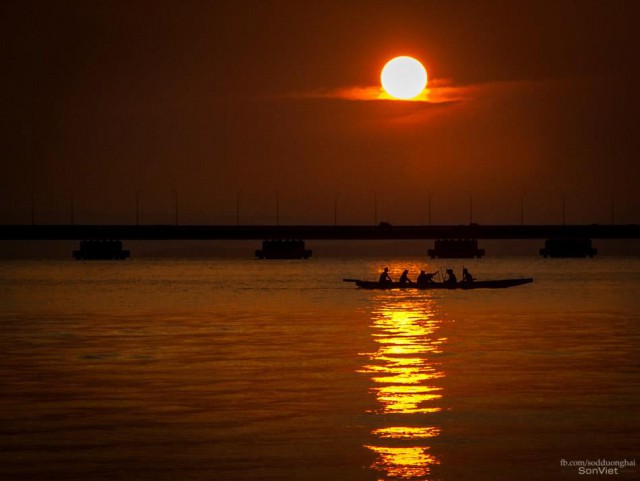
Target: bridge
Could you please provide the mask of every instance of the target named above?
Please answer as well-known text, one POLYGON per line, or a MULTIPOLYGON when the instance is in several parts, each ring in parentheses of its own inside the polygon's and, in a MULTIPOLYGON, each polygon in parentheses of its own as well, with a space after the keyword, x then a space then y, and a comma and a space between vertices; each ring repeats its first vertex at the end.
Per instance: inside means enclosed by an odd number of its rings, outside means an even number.
POLYGON ((96 239, 147 240, 243 240, 260 239, 350 240, 469 239, 540 239, 563 238, 606 239, 640 239, 640 224, 618 225, 481 225, 477 224, 420 226, 414 225, 393 226, 384 223, 377 226, 349 225, 145 225, 0 225, 0 240, 73 240, 96 239))
POLYGON ((0 225, 0 240, 81 240, 80 249, 73 251, 73 256, 79 259, 126 259, 131 252, 123 249, 122 240, 240 240, 263 239, 263 249, 255 252, 259 258, 309 258, 312 250, 305 249, 304 240, 406 240, 435 239, 435 247, 427 252, 432 257, 483 257, 485 250, 478 247, 478 239, 546 239, 544 248, 539 253, 545 257, 593 257, 598 251, 591 244, 591 239, 640 239, 640 225, 481 225, 477 224, 424 226, 409 225, 395 226, 384 222, 376 226, 345 225, 155 225, 0 225))

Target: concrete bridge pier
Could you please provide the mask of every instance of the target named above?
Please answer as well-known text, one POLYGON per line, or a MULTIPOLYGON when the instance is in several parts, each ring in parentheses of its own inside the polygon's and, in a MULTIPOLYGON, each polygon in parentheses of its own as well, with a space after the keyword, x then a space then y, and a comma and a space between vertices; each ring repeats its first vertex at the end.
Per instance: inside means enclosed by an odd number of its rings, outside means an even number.
POLYGON ((432 258, 482 258, 485 254, 485 250, 478 248, 478 243, 477 239, 439 239, 434 242, 434 249, 428 249, 428 255, 432 258))
POLYGON ((579 258, 594 257, 597 253, 597 249, 593 248, 591 239, 587 238, 550 238, 545 241, 545 247, 540 249, 540 255, 546 258, 579 258))
POLYGON ((77 260, 123 260, 130 257, 130 250, 123 250, 123 246, 121 240, 107 239, 91 239, 81 241, 79 249, 72 252, 73 257, 77 260))
POLYGON ((264 240, 262 243, 262 249, 256 250, 256 256, 260 259, 308 259, 312 254, 311 250, 305 248, 305 244, 304 240, 276 239, 274 240, 264 240))

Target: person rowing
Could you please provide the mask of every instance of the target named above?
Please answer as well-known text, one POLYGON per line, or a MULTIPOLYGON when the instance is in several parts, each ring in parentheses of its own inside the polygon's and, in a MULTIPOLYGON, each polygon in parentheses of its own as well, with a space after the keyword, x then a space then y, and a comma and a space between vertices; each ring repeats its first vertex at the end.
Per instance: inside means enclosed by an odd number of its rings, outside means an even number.
POLYGON ((380 275, 379 278, 379 282, 380 284, 391 283, 393 282, 388 273, 388 267, 385 267, 383 271, 380 275))
POLYGON ((416 280, 417 285, 422 285, 434 282, 433 277, 438 274, 438 272, 430 273, 426 273, 425 270, 421 270, 416 280))
POLYGON ((474 281, 475 280, 467 268, 463 268, 462 281, 462 282, 466 283, 470 283, 474 281))
POLYGON ((409 284, 413 284, 413 283, 408 277, 409 270, 404 270, 399 280, 399 286, 405 286, 409 284))
POLYGON ((445 279, 445 283, 454 285, 457 284, 457 278, 453 270, 454 269, 446 269, 446 273, 448 277, 445 279))

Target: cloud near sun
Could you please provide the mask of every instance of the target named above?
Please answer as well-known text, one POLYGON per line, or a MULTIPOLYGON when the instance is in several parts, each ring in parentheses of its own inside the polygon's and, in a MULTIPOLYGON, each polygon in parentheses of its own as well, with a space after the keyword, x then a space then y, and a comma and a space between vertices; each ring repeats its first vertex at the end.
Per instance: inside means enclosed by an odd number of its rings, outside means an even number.
POLYGON ((450 103, 459 99, 457 93, 444 81, 432 81, 429 85, 427 72, 421 61, 409 56, 402 55, 393 58, 386 63, 381 71, 380 78, 381 85, 377 87, 348 87, 335 89, 330 91, 316 92, 310 97, 332 98, 363 101, 372 100, 432 103, 450 103))
POLYGON ((416 102, 436 104, 456 102, 470 98, 470 89, 463 87, 455 87, 451 86, 449 81, 437 79, 429 81, 429 87, 424 89, 418 96, 410 99, 397 99, 388 94, 384 89, 379 86, 368 86, 345 87, 329 90, 319 90, 311 92, 301 92, 290 94, 291 97, 298 98, 316 98, 335 99, 357 101, 383 101, 406 102, 416 102))
POLYGON ((392 97, 379 86, 361 86, 343 87, 332 89, 321 89, 305 92, 294 92, 284 95, 292 99, 320 99, 371 102, 388 102, 415 103, 427 106, 439 107, 459 105, 463 103, 472 105, 500 102, 507 98, 530 96, 536 91, 545 90, 561 91, 570 90, 575 86, 575 80, 543 80, 490 81, 483 83, 455 86, 449 79, 430 79, 429 84, 417 97, 405 100, 392 97))

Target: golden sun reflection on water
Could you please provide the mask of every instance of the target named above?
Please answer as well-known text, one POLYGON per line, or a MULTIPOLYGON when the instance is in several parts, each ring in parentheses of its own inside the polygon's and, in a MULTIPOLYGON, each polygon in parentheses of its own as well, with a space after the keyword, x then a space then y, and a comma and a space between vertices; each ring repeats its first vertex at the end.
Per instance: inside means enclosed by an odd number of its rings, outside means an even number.
POLYGON ((366 446, 378 454, 378 458, 371 467, 380 471, 385 471, 388 476, 393 479, 422 479, 430 473, 432 465, 440 463, 434 456, 427 453, 428 447, 390 447, 366 446))
POLYGON ((381 438, 404 439, 416 439, 434 437, 440 435, 440 429, 435 427, 390 427, 386 428, 380 428, 371 432, 381 438))
POLYGON ((439 464, 438 457, 429 453, 430 447, 424 443, 440 434, 439 427, 424 425, 430 422, 428 416, 441 410, 442 389, 436 381, 444 376, 435 360, 447 339, 436 336, 441 321, 435 318, 431 299, 407 300, 398 300, 392 297, 382 295, 374 300, 379 306, 372 314, 372 337, 378 347, 375 352, 362 354, 369 360, 359 371, 368 375, 373 385, 371 390, 375 395, 379 407, 372 412, 380 417, 381 423, 391 419, 400 424, 383 426, 371 431, 377 442, 364 446, 377 454, 371 468, 385 474, 387 479, 398 479, 427 480, 433 465, 439 464))

